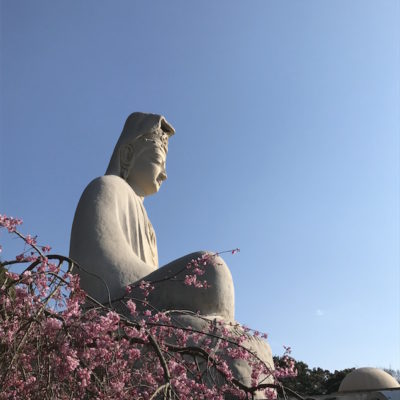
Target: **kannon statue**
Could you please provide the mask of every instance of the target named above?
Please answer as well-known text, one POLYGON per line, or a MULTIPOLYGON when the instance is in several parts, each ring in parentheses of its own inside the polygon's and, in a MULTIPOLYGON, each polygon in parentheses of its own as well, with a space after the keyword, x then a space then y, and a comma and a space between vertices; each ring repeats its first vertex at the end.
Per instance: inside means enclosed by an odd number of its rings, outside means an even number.
MULTIPOLYGON (((129 317, 129 313, 121 299, 129 295, 135 299, 140 298, 138 283, 143 280, 156 283, 147 300, 155 309, 168 311, 180 326, 188 326, 205 333, 216 320, 236 334, 241 335, 245 332, 234 320, 234 291, 231 273, 222 258, 204 251, 191 253, 159 268, 155 233, 143 204, 144 198, 157 192, 166 177, 166 161, 169 138, 176 132, 162 115, 135 112, 128 117, 112 155, 106 174, 93 180, 84 190, 76 210, 71 233, 70 257, 78 263, 81 286, 87 293, 99 302, 112 306, 129 317), (188 272, 186 266, 197 257, 205 260, 203 279, 211 285, 206 289, 189 286, 183 281, 188 272), (130 294, 125 294, 128 286, 133 288, 130 294)), ((254 352, 273 370, 273 364, 271 350, 265 341, 250 335, 242 345, 254 352)), ((235 377, 250 386, 252 369, 246 361, 226 359, 235 377)), ((265 382, 273 382, 270 376, 265 382)))
POLYGON ((141 280, 159 282, 150 294, 149 301, 156 308, 162 310, 187 310, 210 316, 219 316, 228 320, 234 320, 234 293, 232 277, 228 268, 220 256, 209 257, 202 278, 210 284, 209 288, 201 290, 184 284, 183 280, 187 272, 185 267, 191 260, 203 256, 206 252, 192 253, 159 268, 155 233, 144 206, 144 198, 157 192, 167 177, 166 170, 166 161, 169 139, 175 132, 173 128, 162 115, 135 112, 129 116, 113 152, 106 174, 93 180, 83 192, 76 211, 72 228, 70 247, 70 257, 79 263, 84 269, 80 270, 81 287, 90 295, 102 303, 116 300, 124 295, 127 286, 141 280))

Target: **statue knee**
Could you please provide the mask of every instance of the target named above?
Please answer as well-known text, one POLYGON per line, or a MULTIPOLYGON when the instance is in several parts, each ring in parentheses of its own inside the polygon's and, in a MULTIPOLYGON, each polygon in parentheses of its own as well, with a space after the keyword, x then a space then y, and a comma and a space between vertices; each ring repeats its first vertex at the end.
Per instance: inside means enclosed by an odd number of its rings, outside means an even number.
POLYGON ((189 310, 195 312, 199 311, 202 315, 211 315, 220 316, 228 320, 234 320, 234 293, 232 277, 227 265, 221 257, 210 252, 203 251, 199 251, 187 255, 166 265, 143 279, 159 283, 154 291, 150 293, 149 302, 158 309, 179 310, 189 310), (195 287, 193 278, 197 283, 206 280, 208 285, 207 288, 201 287, 195 287), (203 273, 196 271, 196 268, 204 272, 203 273))
POLYGON ((191 264, 191 268, 189 270, 194 268, 198 265, 200 269, 204 269, 204 275, 201 276, 206 279, 205 277, 208 276, 213 279, 208 283, 210 283, 216 279, 219 281, 228 281, 233 280, 229 269, 223 258, 218 255, 218 254, 206 251, 199 251, 190 254, 187 256, 188 260, 188 265, 191 264))
POLYGON ((198 255, 194 259, 199 259, 203 261, 204 274, 198 278, 206 280, 209 286, 206 290, 210 299, 214 304, 215 310, 226 317, 233 319, 234 315, 234 287, 231 273, 226 263, 220 256, 210 252, 202 251, 194 253, 198 255))

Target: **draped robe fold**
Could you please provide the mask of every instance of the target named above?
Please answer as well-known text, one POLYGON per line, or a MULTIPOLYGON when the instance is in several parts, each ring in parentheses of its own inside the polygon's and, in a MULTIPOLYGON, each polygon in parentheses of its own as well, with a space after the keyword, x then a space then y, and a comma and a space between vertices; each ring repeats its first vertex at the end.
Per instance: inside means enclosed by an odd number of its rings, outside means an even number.
POLYGON ((142 200, 123 179, 115 175, 106 175, 95 179, 87 186, 81 197, 75 214, 71 233, 70 252, 70 257, 78 263, 84 270, 79 272, 81 283, 81 287, 100 302, 108 302, 108 291, 112 301, 123 295, 127 285, 137 281, 158 268, 158 257, 155 233, 144 207, 142 200))

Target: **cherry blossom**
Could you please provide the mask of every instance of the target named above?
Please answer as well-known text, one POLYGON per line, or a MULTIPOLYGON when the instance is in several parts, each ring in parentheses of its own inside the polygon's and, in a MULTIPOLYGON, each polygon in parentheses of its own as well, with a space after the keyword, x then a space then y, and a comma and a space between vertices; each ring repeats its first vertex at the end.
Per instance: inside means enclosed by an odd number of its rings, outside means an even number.
MULTIPOLYGON (((0 215, 0 227, 21 239, 26 249, 13 260, 0 262, 0 268, 8 268, 0 285, 0 379, 1 385, 0 400, 34 398, 77 399, 88 398, 109 400, 114 399, 139 399, 148 400, 157 398, 174 399, 223 399, 229 395, 239 399, 249 398, 257 390, 262 391, 266 398, 273 399, 281 385, 278 380, 288 376, 295 376, 294 361, 290 356, 290 347, 285 347, 286 366, 272 370, 242 345, 250 334, 264 339, 267 335, 243 326, 240 330, 216 320, 202 331, 175 325, 170 314, 156 310, 149 305, 144 309, 140 308, 132 298, 124 302, 130 318, 110 307, 98 303, 89 297, 79 286, 79 276, 74 273, 79 266, 67 257, 49 254, 50 246, 38 244, 35 236, 21 234, 16 228, 23 223, 21 219, 0 215), (229 365, 229 360, 245 360, 252 369, 250 388, 237 380, 229 365), (267 376, 275 383, 265 384, 267 376), (19 265, 18 272, 11 269, 19 265)), ((201 278, 213 254, 206 254, 188 263, 184 284, 203 289, 208 287, 207 282, 201 278)), ((151 282, 141 281, 138 286, 146 300, 154 287, 151 282)))

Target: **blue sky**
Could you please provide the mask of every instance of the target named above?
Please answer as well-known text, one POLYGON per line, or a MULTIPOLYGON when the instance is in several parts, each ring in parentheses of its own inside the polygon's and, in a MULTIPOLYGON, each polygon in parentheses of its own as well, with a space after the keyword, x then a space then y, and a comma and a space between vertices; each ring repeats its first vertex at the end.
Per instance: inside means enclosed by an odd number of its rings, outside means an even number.
MULTIPOLYGON (((292 346, 294 356, 312 366, 334 369, 368 366, 400 368, 399 187, 400 76, 399 25, 400 7, 398 1, 220 1, 216 2, 172 1, 38 1, 2 0, 1 5, 1 69, 0 212, 24 218, 24 231, 38 234, 42 243, 52 245, 54 252, 68 254, 70 226, 79 196, 88 182, 104 172, 126 117, 135 110, 162 113, 177 130, 170 142, 167 169, 169 178, 157 195, 145 200, 146 208, 156 230, 161 264, 198 249, 223 250, 240 247, 240 254, 225 257, 235 281, 237 321, 268 333, 273 352, 280 355, 283 344, 292 346)), ((12 254, 17 244, 1 234, 5 257, 12 254)))

